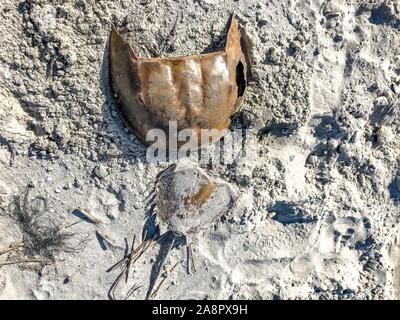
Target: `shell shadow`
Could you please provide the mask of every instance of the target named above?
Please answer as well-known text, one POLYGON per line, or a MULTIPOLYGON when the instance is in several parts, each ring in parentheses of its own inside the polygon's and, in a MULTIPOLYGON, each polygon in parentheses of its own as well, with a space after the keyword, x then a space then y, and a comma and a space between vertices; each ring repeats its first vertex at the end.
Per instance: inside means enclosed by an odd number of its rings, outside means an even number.
POLYGON ((162 269, 167 259, 168 255, 171 250, 175 248, 183 245, 187 245, 187 241, 186 237, 182 234, 171 231, 168 231, 162 235, 157 241, 160 247, 155 261, 152 267, 150 275, 149 286, 146 295, 146 299, 151 299, 151 295, 153 292, 156 282, 160 275, 162 269))

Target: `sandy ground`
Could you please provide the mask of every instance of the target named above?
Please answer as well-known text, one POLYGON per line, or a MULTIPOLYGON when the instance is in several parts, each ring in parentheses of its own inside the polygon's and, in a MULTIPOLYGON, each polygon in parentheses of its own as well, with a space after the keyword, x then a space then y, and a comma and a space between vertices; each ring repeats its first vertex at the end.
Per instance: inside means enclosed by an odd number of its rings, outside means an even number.
MULTIPOLYGON (((31 194, 45 197, 49 203, 48 218, 60 227, 79 221, 75 209, 83 208, 104 222, 99 227, 84 221, 68 229, 77 236, 90 238, 83 251, 57 254, 55 262, 49 265, 29 264, 0 266, 0 299, 109 299, 108 292, 118 273, 105 271, 121 259, 134 234, 139 238, 144 220, 146 191, 159 171, 170 164, 152 165, 145 162, 146 146, 125 128, 109 89, 106 44, 113 20, 141 56, 175 56, 212 51, 220 46, 225 25, 231 13, 235 12, 253 42, 255 84, 249 88, 244 104, 235 119, 235 125, 250 128, 258 132, 253 158, 230 166, 216 164, 205 168, 237 189, 240 195, 235 208, 217 229, 206 230, 193 245, 197 272, 187 275, 184 263, 179 263, 158 293, 157 299, 400 299, 400 227, 399 223, 400 169, 400 4, 394 0, 302 0, 296 1, 148 0, 90 1, 74 0, 2 0, 0 4, 0 206, 0 250, 21 241, 23 236, 7 214, 9 199, 31 185, 31 194), (96 230, 107 236, 114 245, 104 243, 96 234, 96 230)), ((137 264, 128 283, 118 288, 117 297, 121 299, 132 285, 143 285, 130 298, 143 300, 149 281, 150 272, 157 250, 155 246, 137 264)), ((173 249, 168 259, 167 270, 185 257, 183 249, 173 249)), ((15 252, 0 255, 0 263, 14 259, 15 252)))

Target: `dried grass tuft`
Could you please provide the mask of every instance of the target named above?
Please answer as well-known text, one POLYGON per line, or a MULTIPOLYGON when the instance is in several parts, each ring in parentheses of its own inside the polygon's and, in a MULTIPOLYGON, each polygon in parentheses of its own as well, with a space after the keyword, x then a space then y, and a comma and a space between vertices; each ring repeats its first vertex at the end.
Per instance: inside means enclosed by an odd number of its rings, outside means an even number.
POLYGON ((39 196, 29 199, 30 189, 28 188, 13 198, 6 213, 19 227, 23 236, 23 244, 22 248, 27 256, 32 257, 42 257, 54 261, 55 255, 61 252, 76 252, 82 250, 88 241, 82 240, 76 245, 71 245, 70 240, 74 237, 73 233, 65 231, 66 228, 54 224, 46 214, 48 210, 48 205, 47 200, 43 197, 39 196))

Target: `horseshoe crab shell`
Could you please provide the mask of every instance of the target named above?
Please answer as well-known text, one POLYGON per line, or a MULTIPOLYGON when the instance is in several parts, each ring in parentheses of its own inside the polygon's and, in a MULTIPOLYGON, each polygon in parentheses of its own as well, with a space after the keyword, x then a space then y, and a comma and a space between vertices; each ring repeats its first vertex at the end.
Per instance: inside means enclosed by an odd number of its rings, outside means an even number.
MULTIPOLYGON (((156 242, 160 245, 160 249, 152 268, 149 286, 146 295, 146 299, 151 299, 155 297, 166 278, 160 281, 156 288, 155 285, 170 251, 181 245, 186 245, 187 257, 187 272, 196 271, 191 245, 209 228, 216 225, 221 218, 227 215, 233 208, 239 196, 238 190, 226 182, 206 172, 192 163, 187 158, 167 167, 157 175, 154 188, 148 196, 149 201, 146 214, 147 219, 143 228, 142 243, 135 249, 133 245, 130 254, 119 262, 115 266, 125 262, 125 266, 110 289, 110 296, 115 299, 114 292, 124 274, 129 278, 129 271, 139 258, 148 250, 152 243, 156 242)), ((172 271, 178 263, 169 270, 172 271)))
POLYGON ((166 230, 181 234, 188 237, 197 236, 201 231, 205 230, 218 221, 232 209, 238 197, 238 191, 233 186, 217 177, 208 174, 200 168, 192 164, 188 161, 184 160, 170 166, 157 177, 156 194, 154 201, 156 205, 154 209, 158 222, 166 227, 166 230))
MULTIPOLYGON (((136 56, 132 47, 122 37, 114 26, 112 28, 109 47, 110 61, 109 65, 111 86, 118 100, 118 104, 125 122, 130 129, 145 142, 148 131, 152 129, 161 129, 169 140, 169 127, 170 121, 176 121, 177 131, 188 129, 197 139, 192 147, 198 147, 218 140, 230 123, 230 117, 237 111, 245 93, 247 85, 247 75, 249 70, 248 41, 244 33, 240 29, 236 18, 232 16, 224 50, 223 51, 191 56, 164 58, 140 58, 136 56), (201 140, 201 129, 215 129, 222 133, 206 141, 201 140)), ((177 146, 184 144, 179 142, 177 146)))

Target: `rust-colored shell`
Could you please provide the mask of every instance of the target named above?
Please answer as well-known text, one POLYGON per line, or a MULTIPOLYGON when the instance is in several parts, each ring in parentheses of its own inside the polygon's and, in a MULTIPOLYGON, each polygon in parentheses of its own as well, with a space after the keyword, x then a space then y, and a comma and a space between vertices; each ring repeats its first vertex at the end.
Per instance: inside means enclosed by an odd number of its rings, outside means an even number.
MULTIPOLYGON (((145 142, 149 129, 162 129, 169 139, 169 121, 176 121, 178 132, 184 129, 192 129, 194 134, 198 137, 198 146, 207 144, 214 141, 201 141, 200 129, 215 129, 222 131, 230 125, 230 117, 236 112, 245 92, 247 84, 247 75, 246 48, 242 47, 241 34, 236 18, 232 16, 224 50, 219 52, 181 57, 161 58, 138 58, 129 44, 125 42, 113 25, 110 39, 110 77, 112 89, 116 95, 125 122, 134 133, 145 142)), ((217 137, 212 140, 221 138, 217 137)))

